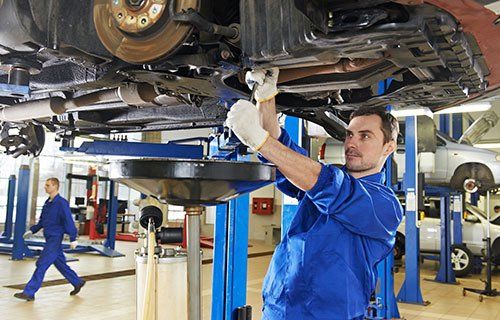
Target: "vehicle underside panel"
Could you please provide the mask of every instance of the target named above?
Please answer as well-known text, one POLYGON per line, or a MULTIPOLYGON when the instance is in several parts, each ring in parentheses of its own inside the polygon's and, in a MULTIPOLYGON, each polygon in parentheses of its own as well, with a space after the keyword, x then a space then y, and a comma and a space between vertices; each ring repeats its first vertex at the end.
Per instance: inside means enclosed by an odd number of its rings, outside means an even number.
MULTIPOLYGON (((437 6, 446 7, 440 0, 418 1, 363 1, 243 0, 239 1, 153 0, 5 0, 0 2, 0 96, 2 129, 0 141, 12 155, 26 147, 11 130, 43 126, 68 138, 79 134, 143 131, 222 126, 229 106, 238 99, 247 99, 251 94, 244 82, 244 72, 250 68, 280 67, 278 110, 316 122, 335 137, 343 130, 338 120, 346 120, 351 111, 362 106, 384 106, 389 104, 401 108, 418 105, 437 110, 488 94, 499 85, 490 78, 498 64, 490 61, 495 53, 485 56, 473 29, 461 25, 461 19, 437 6), (388 78, 394 79, 385 94, 378 96, 378 82, 388 78)), ((474 4, 469 15, 480 17, 485 13, 474 4)))

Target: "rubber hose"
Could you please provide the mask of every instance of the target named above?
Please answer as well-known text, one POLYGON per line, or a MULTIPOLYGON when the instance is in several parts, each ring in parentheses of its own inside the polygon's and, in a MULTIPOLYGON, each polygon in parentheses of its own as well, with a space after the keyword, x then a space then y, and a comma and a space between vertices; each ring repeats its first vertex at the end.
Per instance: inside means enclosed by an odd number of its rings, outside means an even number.
POLYGON ((154 285, 155 266, 154 252, 155 248, 155 244, 156 239, 154 230, 151 232, 149 232, 148 239, 147 263, 146 274, 145 295, 144 293, 142 320, 154 320, 155 316, 155 306, 152 300, 155 296, 151 294, 155 291, 154 285))

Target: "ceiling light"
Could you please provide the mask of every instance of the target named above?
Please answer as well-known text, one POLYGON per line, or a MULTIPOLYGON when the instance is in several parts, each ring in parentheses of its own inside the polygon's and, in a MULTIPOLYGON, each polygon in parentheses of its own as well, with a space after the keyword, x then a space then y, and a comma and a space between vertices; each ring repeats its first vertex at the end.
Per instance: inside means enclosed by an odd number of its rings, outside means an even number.
POLYGON ((487 102, 484 102, 480 103, 474 103, 461 105, 445 109, 435 112, 435 114, 443 114, 460 113, 464 113, 481 112, 489 110, 491 108, 491 104, 487 102))
POLYGON ((390 112, 394 117, 399 118, 410 116, 419 116, 424 115, 428 116, 432 118, 433 117, 433 113, 432 112, 429 108, 423 107, 416 107, 414 108, 393 109, 390 112))

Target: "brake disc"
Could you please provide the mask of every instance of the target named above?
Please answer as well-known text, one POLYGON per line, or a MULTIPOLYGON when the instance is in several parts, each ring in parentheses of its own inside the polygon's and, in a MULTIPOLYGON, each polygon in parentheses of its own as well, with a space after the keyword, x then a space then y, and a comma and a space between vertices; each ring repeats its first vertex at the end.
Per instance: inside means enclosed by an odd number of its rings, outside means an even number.
POLYGON ((95 0, 93 10, 94 22, 99 38, 108 51, 119 58, 127 62, 137 64, 152 62, 172 54, 190 35, 193 29, 191 25, 173 21, 174 14, 189 9, 199 10, 201 0, 95 0))

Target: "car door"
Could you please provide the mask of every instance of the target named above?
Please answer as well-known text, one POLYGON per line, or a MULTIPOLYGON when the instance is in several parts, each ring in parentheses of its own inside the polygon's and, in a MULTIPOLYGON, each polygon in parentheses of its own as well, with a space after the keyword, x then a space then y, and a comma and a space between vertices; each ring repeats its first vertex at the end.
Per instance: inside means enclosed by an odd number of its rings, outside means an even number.
POLYGON ((428 182, 441 183, 446 183, 448 164, 448 154, 449 150, 448 150, 446 141, 437 134, 437 146, 435 156, 435 168, 434 173, 426 174, 426 179, 428 182))
POLYGON ((438 251, 440 247, 440 226, 439 205, 439 201, 435 201, 431 200, 429 204, 428 202, 425 207, 425 218, 421 221, 420 234, 420 240, 421 250, 426 251, 438 251))
POLYGON ((483 240, 484 236, 484 229, 483 224, 481 219, 469 211, 467 214, 475 217, 478 219, 473 219, 467 218, 463 220, 462 235, 463 241, 472 252, 477 255, 480 255, 484 244, 483 240))
MULTIPOLYGON (((447 176, 448 160, 448 150, 447 145, 445 140, 438 135, 437 138, 437 146, 435 155, 435 159, 434 172, 425 174, 425 178, 427 182, 440 183, 446 183, 447 176)), ((403 176, 405 172, 405 144, 398 144, 394 157, 398 167, 398 180, 402 180, 403 176)))

